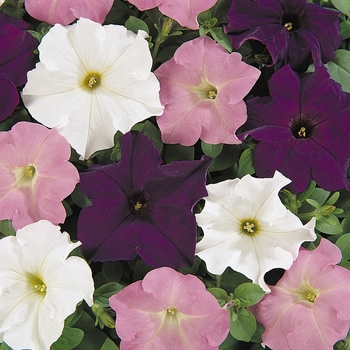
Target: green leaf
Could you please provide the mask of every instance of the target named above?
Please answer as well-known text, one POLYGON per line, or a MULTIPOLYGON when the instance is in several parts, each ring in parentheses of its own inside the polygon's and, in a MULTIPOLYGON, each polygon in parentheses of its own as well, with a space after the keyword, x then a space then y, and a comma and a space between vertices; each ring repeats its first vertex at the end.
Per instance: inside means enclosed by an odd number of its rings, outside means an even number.
POLYGON ((306 202, 310 204, 312 206, 317 209, 320 209, 321 205, 315 200, 309 198, 305 200, 307 201, 306 202))
POLYGON ((252 283, 243 283, 236 288, 234 292, 233 297, 239 299, 242 307, 246 307, 257 303, 262 299, 265 294, 265 293, 261 288, 259 285, 252 283))
POLYGON ((225 49, 229 52, 232 52, 233 48, 232 49, 232 44, 230 39, 224 32, 222 27, 213 27, 215 28, 210 28, 210 33, 214 40, 218 43, 225 49))
MULTIPOLYGON (((104 346, 110 346, 109 342, 105 345, 108 338, 106 334, 97 328, 94 328, 93 331, 85 333, 84 337, 82 341, 74 350, 95 350, 100 349, 104 346)), ((115 348, 109 347, 103 350, 109 349, 114 350, 119 348, 117 347, 113 347, 115 348)))
POLYGON ((84 310, 80 318, 74 323, 74 327, 77 328, 78 328, 84 331, 84 333, 89 332, 91 332, 94 328, 95 330, 95 323, 94 321, 88 313, 84 310))
POLYGON ((249 342, 256 330, 256 321, 253 315, 249 311, 244 308, 239 308, 241 309, 237 310, 238 316, 236 320, 235 321, 231 321, 230 326, 230 334, 235 338, 242 341, 249 342))
POLYGON ((71 197, 74 203, 81 208, 87 207, 92 205, 91 201, 83 194, 80 184, 78 183, 75 188, 71 195, 71 197))
POLYGON ((124 285, 115 282, 111 282, 102 286, 95 290, 94 295, 94 302, 98 303, 99 304, 103 307, 109 307, 109 298, 120 291, 124 288, 124 285))
POLYGON ((350 21, 348 20, 340 23, 340 31, 341 35, 343 38, 343 40, 350 38, 350 21))
POLYGON ((4 236, 14 236, 16 232, 15 231, 12 225, 12 221, 10 220, 1 220, 0 223, 0 233, 4 236))
POLYGON ((219 346, 219 350, 232 350, 239 349, 239 348, 235 346, 237 346, 239 345, 239 341, 237 339, 233 338, 231 334, 229 333, 224 342, 219 346))
POLYGON ((123 272, 123 266, 121 262, 119 261, 115 261, 117 262, 105 262, 102 267, 102 271, 105 278, 107 282, 119 282, 122 276, 123 272))
POLYGON ((12 350, 12 348, 8 346, 4 341, 2 344, 1 342, 0 350, 12 350))
POLYGON ((82 315, 83 311, 83 304, 81 301, 77 306, 75 312, 67 317, 65 320, 65 326, 69 327, 74 325, 79 319, 82 315))
POLYGON ((305 201, 306 199, 310 197, 311 193, 312 194, 316 187, 316 183, 313 179, 310 183, 310 184, 307 189, 303 192, 299 194, 298 195, 297 199, 301 202, 305 201))
POLYGON ((239 285, 246 282, 250 282, 250 281, 247 277, 240 273, 236 272, 234 272, 231 268, 227 268, 222 275, 221 279, 221 283, 220 287, 229 293, 233 293, 231 292, 236 289, 239 285))
POLYGON ((228 301, 228 295, 225 290, 224 290, 220 288, 208 288, 207 291, 211 293, 217 300, 220 305, 221 306, 225 305, 228 301))
POLYGON ((253 159, 254 149, 252 148, 248 148, 242 152, 242 154, 239 160, 238 170, 237 175, 237 177, 241 178, 245 175, 250 174, 254 174, 255 170, 253 166, 253 159))
POLYGON ((163 148, 163 143, 161 140, 161 134, 159 128, 158 128, 151 122, 147 120, 144 125, 144 127, 142 131, 144 134, 148 136, 160 153, 162 152, 163 148))
POLYGON ((132 16, 131 15, 125 23, 125 27, 129 30, 130 30, 136 34, 137 34, 138 30, 142 30, 149 34, 149 29, 146 23, 140 19, 136 17, 132 16))
POLYGON ((334 205, 337 201, 339 198, 340 194, 339 192, 335 192, 331 197, 329 197, 325 203, 325 205, 334 205))
POLYGON ((341 84, 343 91, 350 92, 350 52, 346 50, 340 49, 335 51, 335 59, 325 64, 332 79, 341 84))
POLYGON ((337 234, 341 234, 343 232, 343 228, 340 224, 339 220, 335 215, 331 214, 329 215, 320 217, 316 222, 316 228, 320 231, 324 233, 333 235, 337 234))
POLYGON ((163 159, 166 164, 169 164, 175 161, 186 160, 193 160, 194 158, 194 147, 192 146, 186 147, 188 146, 184 146, 177 144, 168 144, 164 145, 164 155, 163 159))
POLYGON ((210 157, 215 158, 220 154, 223 148, 223 144, 211 145, 213 144, 208 144, 203 141, 201 141, 201 147, 203 151, 204 154, 210 157))
POLYGON ((343 235, 342 235, 335 243, 341 251, 342 253, 343 260, 349 260, 350 258, 350 233, 348 233, 343 235))
POLYGON ((107 338, 102 346, 100 350, 119 350, 118 346, 109 338, 107 338))
POLYGON ((211 19, 212 17, 210 10, 206 10, 206 11, 200 13, 197 17, 198 23, 203 24, 211 19))
POLYGON ((350 0, 331 0, 332 3, 334 7, 349 17, 350 17, 350 0))
POLYGON ((69 350, 74 348, 80 344, 84 336, 84 332, 80 329, 67 327, 65 326, 62 334, 56 342, 51 345, 50 349, 53 350, 69 350))

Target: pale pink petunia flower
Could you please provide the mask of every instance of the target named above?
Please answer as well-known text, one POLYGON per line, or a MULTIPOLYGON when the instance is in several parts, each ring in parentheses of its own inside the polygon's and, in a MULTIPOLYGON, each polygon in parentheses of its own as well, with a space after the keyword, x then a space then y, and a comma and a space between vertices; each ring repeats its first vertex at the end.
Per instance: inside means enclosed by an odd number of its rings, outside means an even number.
POLYGON ((110 305, 116 312, 116 330, 121 340, 120 350, 139 350, 150 349, 154 350, 173 349, 196 349, 207 350, 218 349, 219 345, 224 341, 229 331, 230 315, 228 311, 221 308, 214 296, 207 291, 204 284, 196 277, 191 275, 184 275, 168 267, 162 267, 149 272, 142 281, 138 281, 126 287, 120 292, 114 295, 109 299, 110 305))
POLYGON ((326 239, 321 239, 319 246, 312 251, 301 248, 298 258, 275 286, 270 286, 271 294, 266 294, 261 301, 250 309, 259 322, 264 326, 265 330, 262 336, 263 344, 274 350, 283 350, 287 349, 300 350, 309 349, 332 350, 334 343, 346 337, 350 324, 350 271, 340 266, 335 266, 341 259, 341 253, 337 246, 326 239))
POLYGON ((72 22, 77 18, 85 17, 101 24, 103 23, 114 2, 113 0, 35 0, 25 0, 25 7, 27 12, 34 18, 40 21, 44 21, 52 25, 56 24, 67 25, 72 22))
POLYGON ((161 13, 175 20, 182 26, 195 30, 199 28, 199 25, 197 21, 197 17, 200 13, 205 11, 209 9, 214 6, 217 0, 180 0, 176 1, 172 0, 128 0, 131 4, 135 5, 138 9, 142 11, 157 7, 161 13))
POLYGON ((71 151, 68 141, 54 129, 48 129, 42 125, 28 122, 18 122, 10 131, 0 132, 0 220, 11 219, 13 227, 17 230, 31 223, 44 219, 48 220, 54 224, 63 223, 66 217, 66 212, 61 202, 66 197, 72 192, 79 181, 79 175, 77 169, 68 161, 71 151))
POLYGON ((186 146, 194 145, 199 138, 206 143, 215 144, 223 143, 232 144, 240 144, 241 142, 235 135, 237 128, 244 124, 247 119, 246 105, 243 99, 251 89, 261 74, 259 70, 243 62, 240 54, 235 52, 230 54, 211 38, 202 36, 181 45, 170 60, 162 64, 155 72, 160 84, 160 100, 165 107, 163 115, 157 117, 157 122, 161 131, 163 142, 172 144, 177 143, 186 146))

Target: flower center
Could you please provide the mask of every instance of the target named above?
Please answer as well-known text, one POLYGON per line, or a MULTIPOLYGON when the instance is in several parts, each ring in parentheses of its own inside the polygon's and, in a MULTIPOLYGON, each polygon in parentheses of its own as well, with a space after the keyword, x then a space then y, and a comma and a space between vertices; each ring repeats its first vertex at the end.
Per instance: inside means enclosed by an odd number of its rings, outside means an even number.
POLYGON ((252 236, 256 234, 258 232, 258 228, 257 224, 255 220, 247 219, 249 220, 242 220, 241 223, 241 232, 248 235, 252 236))
POLYGON ((207 81, 205 79, 200 85, 195 87, 191 88, 191 91, 195 92, 199 97, 201 101, 206 100, 213 100, 217 97, 218 89, 207 81))
POLYGON ((293 26, 293 23, 292 22, 288 22, 284 24, 284 26, 288 31, 292 30, 293 26))
POLYGON ((167 307, 167 314, 170 315, 175 315, 175 314, 177 311, 177 309, 173 307, 169 307, 168 309, 167 307))
POLYGON ((315 134, 316 124, 312 119, 309 119, 302 115, 300 115, 292 120, 290 125, 290 129, 293 136, 297 139, 301 139, 310 138, 315 134))
POLYGON ((298 297, 298 301, 300 301, 308 303, 310 305, 314 303, 319 294, 319 293, 316 289, 312 287, 307 283, 305 283, 297 290, 292 293, 298 297))
POLYGON ((281 23, 286 30, 291 31, 292 31, 296 30, 300 28, 298 16, 298 14, 284 14, 282 19, 281 23))
POLYGON ((45 295, 47 291, 47 287, 45 283, 43 282, 41 278, 35 275, 30 274, 26 277, 28 278, 28 283, 32 286, 35 291, 41 295, 45 295))
POLYGON ((16 178, 16 180, 14 186, 15 187, 19 188, 20 187, 31 187, 36 178, 37 174, 36 168, 32 165, 28 165, 23 167, 13 169, 13 172, 16 178))
POLYGON ((87 73, 85 77, 83 78, 82 85, 85 89, 91 91, 99 86, 101 82, 101 76, 99 73, 95 72, 87 73))
POLYGON ((140 191, 131 195, 128 199, 128 203, 132 213, 136 215, 142 215, 147 204, 147 199, 145 195, 142 191, 140 191))
POLYGON ((208 93, 208 98, 211 99, 215 99, 217 95, 217 91, 216 88, 214 92, 214 90, 210 90, 208 93))

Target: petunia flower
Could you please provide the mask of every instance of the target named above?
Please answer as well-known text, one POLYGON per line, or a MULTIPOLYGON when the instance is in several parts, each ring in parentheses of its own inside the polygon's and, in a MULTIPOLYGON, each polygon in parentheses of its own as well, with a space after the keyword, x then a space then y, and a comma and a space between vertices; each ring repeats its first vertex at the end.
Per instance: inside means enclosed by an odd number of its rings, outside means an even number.
POLYGON ((159 11, 163 14, 177 21, 180 25, 194 30, 199 29, 199 25, 197 19, 198 14, 209 9, 214 6, 217 0, 178 0, 176 3, 172 0, 127 0, 132 4, 136 6, 139 10, 144 11, 153 8, 158 7, 159 11))
POLYGON ((264 44, 269 52, 276 70, 281 66, 289 63, 294 71, 305 71, 311 62, 311 58, 316 66, 334 59, 334 52, 340 45, 342 41, 339 22, 338 13, 306 0, 258 0, 254 1, 240 0, 231 1, 231 6, 228 12, 228 30, 233 46, 238 49, 246 40, 257 40, 264 44))
POLYGON ((13 126, 11 131, 0 132, 0 220, 11 219, 13 227, 17 229, 41 219, 46 219, 55 224, 63 223, 66 217, 66 212, 61 202, 66 197, 72 192, 79 181, 79 174, 75 167, 68 161, 71 151, 68 142, 54 129, 50 130, 41 125, 27 122, 19 122, 13 126))
POLYGON ((108 13, 111 9, 113 4, 113 0, 59 0, 61 1, 53 0, 46 0, 42 1, 34 0, 25 0, 25 7, 30 16, 40 21, 44 21, 52 25, 56 24, 67 25, 72 22, 77 18, 83 17, 92 20, 101 24, 103 23, 108 13))
POLYGON ((2 121, 12 114, 19 102, 19 98, 17 88, 26 83, 28 70, 34 68, 36 56, 33 52, 38 47, 38 41, 25 31, 31 27, 23 20, 10 17, 3 13, 0 13, 0 121, 2 121))
POLYGON ((228 311, 220 307, 216 299, 206 289, 204 284, 195 276, 182 274, 167 267, 163 267, 148 272, 143 280, 132 283, 109 299, 110 305, 116 312, 116 332, 121 339, 121 350, 166 349, 199 349, 203 350, 218 349, 219 345, 224 341, 228 333, 230 324, 230 315, 228 311))
POLYGON ((304 227, 299 218, 286 209, 279 198, 278 191, 291 181, 277 171, 272 179, 258 179, 247 175, 240 179, 228 180, 207 186, 208 196, 205 200, 205 206, 201 213, 196 215, 198 225, 203 229, 204 235, 203 239, 197 244, 196 253, 201 259, 205 261, 209 272, 219 275, 223 273, 228 266, 250 278, 264 290, 270 291, 264 280, 265 273, 275 268, 281 268, 288 269, 296 258, 298 254, 300 245, 305 241, 313 241, 317 237, 314 231, 315 221, 313 217, 304 227))
POLYGON ((257 304, 253 306, 251 310, 259 322, 264 326, 265 330, 262 336, 263 344, 275 350, 291 349, 300 350, 307 349, 332 350, 334 343, 346 337, 350 326, 350 271, 340 266, 335 266, 341 259, 341 252, 334 244, 325 239, 321 239, 319 246, 311 252, 301 247, 300 254, 291 267, 274 286, 270 286, 271 294, 267 295, 257 304))
POLYGON ((350 184, 347 178, 347 170, 350 159, 350 122, 349 118, 350 108, 350 94, 344 93, 339 84, 332 80, 324 67, 318 67, 314 74, 305 74, 300 76, 291 70, 290 66, 285 66, 276 72, 269 80, 269 88, 271 97, 257 97, 247 101, 249 120, 244 127, 246 131, 238 137, 243 138, 249 134, 259 142, 254 152, 254 166, 258 177, 271 177, 276 169, 292 180, 290 187, 292 192, 301 192, 305 190, 312 179, 321 187, 329 191, 333 191, 344 188, 350 190, 350 184))
POLYGON ((163 143, 179 143, 186 146, 195 144, 199 138, 208 143, 215 144, 221 143, 234 144, 242 143, 235 135, 236 130, 247 120, 246 106, 243 98, 251 89, 257 80, 260 74, 259 70, 241 61, 242 56, 238 53, 230 54, 213 40, 206 36, 202 36, 196 39, 186 42, 179 47, 172 58, 160 66, 155 73, 161 84, 160 96, 161 102, 165 107, 163 115, 157 117, 157 122, 161 131, 163 143))
POLYGON ((35 120, 51 128, 55 127, 79 154, 87 158, 96 151, 114 146, 113 137, 117 129, 124 133, 130 130, 133 125, 153 115, 161 114, 163 110, 159 100, 159 84, 154 74, 150 72, 152 60, 147 41, 144 38, 145 32, 133 33, 122 26, 114 25, 103 26, 87 19, 80 19, 77 23, 67 27, 56 25, 45 35, 39 47, 41 62, 37 64, 36 68, 28 73, 28 80, 22 95, 24 103, 35 120))
POLYGON ((72 243, 67 232, 61 233, 60 228, 45 220, 43 220, 27 226, 17 231, 16 236, 8 236, 0 240, 0 332, 3 340, 13 349, 28 349, 45 350, 49 349, 51 344, 57 340, 62 333, 65 319, 74 312, 77 303, 84 299, 91 307, 94 288, 91 271, 87 263, 83 259, 74 256, 67 258, 68 254, 74 249, 79 246, 80 242, 72 243))
POLYGON ((207 194, 205 187, 206 173, 211 161, 208 157, 200 160, 175 162, 168 165, 160 165, 162 161, 158 151, 149 139, 144 134, 132 132, 124 135, 120 138, 121 150, 121 160, 117 163, 96 167, 85 173, 81 173, 81 187, 84 194, 92 201, 92 205, 82 209, 78 219, 78 237, 83 243, 82 252, 86 257, 95 261, 133 260, 139 254, 146 263, 154 267, 169 266, 176 269, 185 265, 191 265, 194 260, 197 229, 195 217, 192 211, 196 203, 207 194))

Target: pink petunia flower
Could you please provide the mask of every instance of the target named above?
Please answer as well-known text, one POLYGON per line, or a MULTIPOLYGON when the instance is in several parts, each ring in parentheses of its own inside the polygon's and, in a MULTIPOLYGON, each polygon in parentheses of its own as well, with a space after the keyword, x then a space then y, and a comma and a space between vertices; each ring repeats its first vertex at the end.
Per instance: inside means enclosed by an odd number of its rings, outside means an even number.
POLYGON ((79 175, 77 170, 68 160, 70 156, 70 145, 54 128, 50 130, 41 125, 27 122, 18 122, 10 131, 0 132, 0 220, 11 219, 13 226, 16 230, 41 219, 46 219, 54 224, 63 223, 66 217, 66 212, 61 202, 66 197, 72 192, 75 186, 79 181, 79 175))
POLYGON ((195 30, 199 28, 199 25, 197 21, 197 17, 200 13, 209 9, 214 6, 217 0, 180 0, 176 1, 170 0, 128 0, 131 4, 135 5, 138 9, 142 11, 157 7, 161 13, 175 20, 182 26, 195 30))
POLYGON ((102 24, 104 21, 113 4, 113 0, 59 0, 61 1, 53 0, 25 0, 25 7, 28 13, 37 20, 46 22, 53 25, 58 23, 62 25, 67 25, 72 22, 77 18, 84 17, 99 23, 102 24))
POLYGON ((267 294, 260 302, 251 308, 251 310, 259 322, 266 328, 262 336, 263 344, 275 350, 291 349, 296 350, 312 349, 325 350, 332 350, 334 343, 346 337, 350 324, 350 271, 342 267, 336 265, 341 259, 341 252, 334 244, 325 239, 321 239, 319 246, 312 251, 301 248, 298 258, 275 286, 271 286, 271 294, 267 294))
POLYGON ((230 315, 228 311, 220 307, 214 296, 207 292, 204 285, 197 277, 190 275, 184 275, 168 267, 163 267, 150 271, 142 280, 129 285, 120 292, 114 295, 109 299, 110 305, 117 313, 116 328, 118 335, 122 340, 120 350, 137 350, 152 349, 156 350, 167 349, 199 349, 203 350, 218 349, 219 345, 224 341, 229 331, 230 321, 230 315))
POLYGON ((241 61, 242 57, 239 53, 229 53, 213 40, 206 36, 202 36, 191 41, 186 42, 179 47, 172 58, 160 66, 155 73, 160 82, 160 100, 165 107, 163 115, 156 118, 162 134, 163 142, 172 144, 177 143, 186 146, 194 145, 200 139, 207 143, 214 144, 224 143, 231 144, 241 144, 235 134, 237 128, 244 124, 247 118, 246 105, 243 99, 253 86, 261 74, 259 70, 241 61))

